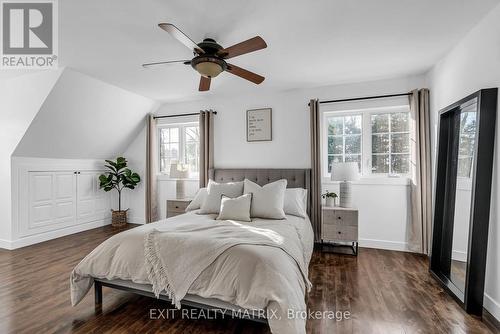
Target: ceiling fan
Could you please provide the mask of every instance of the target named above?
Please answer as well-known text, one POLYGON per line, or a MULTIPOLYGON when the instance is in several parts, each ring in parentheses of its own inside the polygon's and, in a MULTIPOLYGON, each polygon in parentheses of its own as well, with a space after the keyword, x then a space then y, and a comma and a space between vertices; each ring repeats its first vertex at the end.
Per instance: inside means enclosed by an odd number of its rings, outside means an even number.
POLYGON ((259 36, 257 36, 227 48, 224 48, 213 39, 209 38, 205 38, 201 43, 196 43, 174 25, 170 23, 161 23, 157 25, 167 32, 173 37, 192 50, 194 57, 190 60, 185 60, 165 61, 141 64, 144 67, 148 67, 176 63, 182 63, 185 65, 191 65, 201 76, 199 87, 199 91, 208 91, 210 87, 211 79, 217 76, 222 72, 225 71, 257 84, 262 83, 265 78, 257 74, 226 62, 227 59, 266 48, 268 44, 259 36))

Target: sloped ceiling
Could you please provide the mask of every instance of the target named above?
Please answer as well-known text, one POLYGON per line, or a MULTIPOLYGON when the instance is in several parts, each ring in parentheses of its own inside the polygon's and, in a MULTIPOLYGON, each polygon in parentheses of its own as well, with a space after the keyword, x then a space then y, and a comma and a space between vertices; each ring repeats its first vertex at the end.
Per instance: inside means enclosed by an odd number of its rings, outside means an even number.
POLYGON ((201 99, 213 95, 250 94, 263 91, 274 91, 367 81, 424 73, 437 61, 497 4, 499 0, 420 0, 416 1, 388 0, 222 0, 218 1, 196 0, 148 0, 134 1, 112 0, 59 0, 60 26, 60 63, 110 83, 156 100, 166 102, 201 99), (267 49, 232 59, 232 63, 265 76, 266 80, 258 86, 224 72, 213 80, 210 92, 197 92, 199 76, 190 66, 176 64, 150 69, 143 69, 140 63, 167 60, 191 59, 193 53, 157 26, 158 22, 173 22, 197 43, 206 37, 215 38, 222 46, 229 46, 260 34, 268 44, 267 49))
POLYGON ((76 159, 101 159, 113 157, 123 152, 143 127, 145 116, 156 107, 155 101, 98 80, 70 69, 66 68, 48 96, 14 152, 14 156, 76 159))

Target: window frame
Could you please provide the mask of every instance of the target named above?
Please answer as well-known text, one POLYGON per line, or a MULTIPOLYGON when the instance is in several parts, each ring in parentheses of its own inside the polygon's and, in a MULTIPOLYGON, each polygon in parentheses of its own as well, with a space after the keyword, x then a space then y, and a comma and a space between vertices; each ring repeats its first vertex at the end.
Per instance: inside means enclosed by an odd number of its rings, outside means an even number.
POLYGON ((410 167, 408 173, 402 174, 396 174, 400 177, 407 178, 411 176, 411 163, 412 155, 411 148, 412 128, 411 121, 413 117, 409 104, 403 105, 397 105, 357 108, 341 110, 330 110, 326 109, 321 111, 321 122, 322 122, 320 138, 321 138, 321 150, 322 160, 321 164, 323 181, 329 182, 331 175, 328 171, 328 116, 347 116, 362 115, 361 130, 361 169, 360 173, 363 178, 386 178, 393 177, 394 174, 386 173, 373 173, 371 168, 372 164, 372 138, 371 117, 375 114, 389 114, 403 112, 408 112, 410 124, 409 128, 410 146, 410 167))
MULTIPOLYGON (((164 175, 170 178, 169 170, 163 171, 161 169, 161 144, 162 146, 161 137, 161 130, 168 128, 179 128, 179 161, 182 163, 187 163, 183 160, 185 159, 186 141, 186 128, 195 126, 199 128, 199 122, 191 121, 186 122, 166 123, 161 123, 157 124, 157 142, 158 148, 157 153, 158 159, 157 166, 159 175, 164 175)), ((198 179, 200 173, 196 172, 190 172, 189 179, 198 179)), ((199 140, 198 145, 199 147, 199 140)))

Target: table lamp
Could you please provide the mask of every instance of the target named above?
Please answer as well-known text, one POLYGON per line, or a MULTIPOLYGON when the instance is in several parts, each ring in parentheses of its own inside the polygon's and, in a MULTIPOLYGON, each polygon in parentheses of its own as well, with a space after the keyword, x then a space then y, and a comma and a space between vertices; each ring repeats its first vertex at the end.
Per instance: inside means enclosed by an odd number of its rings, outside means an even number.
POLYGON ((170 166, 170 172, 169 177, 172 179, 176 179, 176 197, 177 199, 181 199, 185 198, 185 182, 183 181, 189 177, 189 173, 188 169, 185 165, 176 163, 172 163, 170 166))
POLYGON ((339 195, 340 199, 339 203, 340 207, 346 207, 344 208, 352 207, 351 189, 351 185, 350 181, 354 181, 360 179, 358 164, 357 162, 343 162, 339 163, 333 162, 331 170, 331 181, 340 181, 340 193, 339 195))

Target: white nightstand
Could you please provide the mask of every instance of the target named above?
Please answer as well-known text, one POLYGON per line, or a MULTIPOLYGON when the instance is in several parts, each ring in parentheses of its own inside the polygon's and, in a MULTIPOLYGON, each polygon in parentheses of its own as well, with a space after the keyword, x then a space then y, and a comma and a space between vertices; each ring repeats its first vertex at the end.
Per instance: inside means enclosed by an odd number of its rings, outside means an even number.
POLYGON ((168 200, 167 201, 167 215, 166 213, 167 218, 173 217, 181 214, 185 213, 185 210, 191 201, 191 199, 170 199, 168 200))
POLYGON ((358 255, 358 210, 353 208, 331 207, 322 207, 322 241, 324 245, 333 247, 342 245, 343 246, 349 246, 352 250, 352 255, 358 255))

